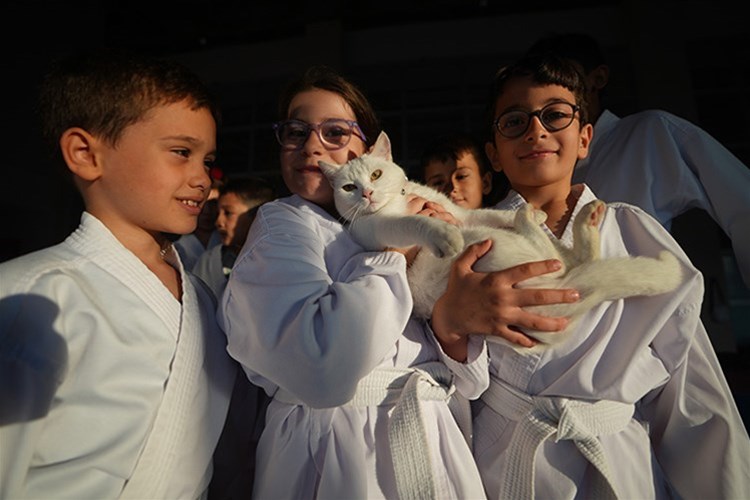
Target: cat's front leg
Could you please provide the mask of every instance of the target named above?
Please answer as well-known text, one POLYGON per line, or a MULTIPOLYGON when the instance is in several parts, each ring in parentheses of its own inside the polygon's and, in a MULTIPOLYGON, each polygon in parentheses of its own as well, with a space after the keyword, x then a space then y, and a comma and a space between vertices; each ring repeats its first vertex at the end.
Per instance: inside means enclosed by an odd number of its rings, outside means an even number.
POLYGON ((415 245, 424 247, 437 257, 452 257, 463 251, 464 243, 461 231, 458 227, 444 221, 430 217, 414 215, 406 216, 384 216, 380 215, 359 218, 349 227, 356 241, 369 250, 381 250, 386 247, 407 247, 415 245))
MULTIPOLYGON (((559 256, 559 250, 549 237, 544 231, 541 226, 546 219, 547 215, 544 211, 536 209, 531 204, 526 204, 515 211, 514 224, 514 229, 523 236, 543 255, 559 256)), ((565 260, 560 256, 561 261, 565 267, 565 260)))

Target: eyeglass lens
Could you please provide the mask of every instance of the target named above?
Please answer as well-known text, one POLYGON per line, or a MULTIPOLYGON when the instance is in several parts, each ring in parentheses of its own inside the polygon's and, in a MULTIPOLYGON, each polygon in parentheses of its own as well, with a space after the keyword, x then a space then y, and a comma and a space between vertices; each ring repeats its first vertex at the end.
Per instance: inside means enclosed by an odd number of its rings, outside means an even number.
POLYGON ((552 132, 561 130, 567 127, 573 122, 576 110, 575 106, 569 103, 563 102, 552 103, 534 112, 529 112, 522 110, 517 110, 506 112, 499 117, 496 122, 496 127, 500 134, 509 138, 515 138, 520 136, 526 132, 533 116, 537 116, 546 130, 552 132))
POLYGON ((328 120, 316 125, 297 120, 289 120, 278 125, 276 132, 277 138, 282 146, 293 149, 299 149, 303 147, 311 131, 314 129, 325 148, 332 150, 343 148, 349 143, 353 130, 353 126, 350 122, 343 120, 328 120))

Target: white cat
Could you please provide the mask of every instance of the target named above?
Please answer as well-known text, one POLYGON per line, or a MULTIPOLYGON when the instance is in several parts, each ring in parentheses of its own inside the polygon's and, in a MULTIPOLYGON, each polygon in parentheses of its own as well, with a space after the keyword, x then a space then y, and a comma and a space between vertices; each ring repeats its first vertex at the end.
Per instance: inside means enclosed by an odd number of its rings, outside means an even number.
MULTIPOLYGON (((571 319, 567 332, 582 314, 601 302, 633 296, 649 296, 667 292, 677 287, 681 280, 680 264, 671 253, 664 251, 656 259, 642 256, 599 259, 599 225, 605 211, 605 203, 599 200, 591 201, 580 210, 573 223, 574 246, 570 250, 543 232, 541 225, 546 219, 546 214, 527 205, 516 211, 485 208, 472 210, 455 205, 447 196, 425 185, 408 180, 403 169, 392 160, 390 140, 382 131, 371 151, 340 166, 320 161, 320 167, 333 187, 335 204, 340 216, 349 222, 349 230, 356 241, 368 250, 381 250, 385 247, 404 247, 419 245, 428 249, 419 253, 407 272, 414 303, 414 314, 429 319, 435 301, 445 290, 450 270, 450 260, 470 244, 488 239, 493 239, 492 249, 475 264, 474 270, 484 272, 502 270, 526 262, 558 258, 564 265, 560 271, 527 280, 520 286, 539 288, 574 288, 580 292, 581 299, 577 303, 534 306, 527 309, 549 316, 566 316, 571 319), (459 227, 434 218, 416 215, 406 215, 407 196, 413 194, 442 205, 461 223, 459 227)), ((565 339, 564 332, 554 333, 525 331, 544 344, 565 339)), ((494 337, 487 337, 491 340, 504 341, 494 337)))

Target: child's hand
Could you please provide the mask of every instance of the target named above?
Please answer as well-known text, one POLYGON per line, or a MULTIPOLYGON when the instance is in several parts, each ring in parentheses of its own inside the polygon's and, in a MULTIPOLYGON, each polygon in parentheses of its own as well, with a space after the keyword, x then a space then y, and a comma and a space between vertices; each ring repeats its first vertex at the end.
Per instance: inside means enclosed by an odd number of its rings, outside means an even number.
MULTIPOLYGON (((458 222, 451 213, 446 211, 442 205, 428 201, 416 195, 409 195, 407 202, 407 214, 414 214, 427 216, 437 218, 444 221, 459 226, 458 222)), ((411 265, 422 247, 416 246, 411 247, 403 248, 386 247, 383 251, 393 251, 401 253, 406 257, 407 263, 407 267, 411 265)))
POLYGON ((511 342, 528 347, 534 346, 537 342, 520 332, 519 327, 551 332, 563 330, 567 323, 567 318, 547 317, 525 311, 524 306, 574 302, 579 299, 576 291, 567 289, 525 289, 515 288, 516 283, 559 269, 559 262, 552 260, 527 263, 502 271, 490 273, 473 272, 472 265, 490 249, 492 242, 487 240, 468 247, 453 263, 446 292, 436 302, 432 315, 432 328, 444 348, 450 346, 460 354, 461 347, 466 348, 466 336, 472 334, 500 336, 511 342))
POLYGON ((416 195, 410 195, 407 201, 407 213, 414 214, 423 215, 436 218, 457 226, 459 225, 458 220, 440 204, 426 200, 416 195))

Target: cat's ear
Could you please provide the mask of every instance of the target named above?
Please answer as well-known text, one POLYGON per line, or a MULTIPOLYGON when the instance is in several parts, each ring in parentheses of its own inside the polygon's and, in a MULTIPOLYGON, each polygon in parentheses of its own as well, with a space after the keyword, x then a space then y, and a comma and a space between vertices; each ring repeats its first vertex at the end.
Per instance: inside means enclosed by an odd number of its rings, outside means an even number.
POLYGON ((388 161, 392 161, 392 153, 390 139, 384 131, 381 131, 375 143, 372 147, 368 154, 371 156, 382 158, 388 161))
POLYGON ((326 161, 319 161, 318 164, 321 170, 327 179, 332 179, 336 171, 338 171, 340 167, 337 165, 325 162, 326 161))

